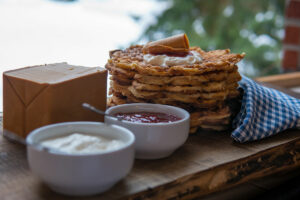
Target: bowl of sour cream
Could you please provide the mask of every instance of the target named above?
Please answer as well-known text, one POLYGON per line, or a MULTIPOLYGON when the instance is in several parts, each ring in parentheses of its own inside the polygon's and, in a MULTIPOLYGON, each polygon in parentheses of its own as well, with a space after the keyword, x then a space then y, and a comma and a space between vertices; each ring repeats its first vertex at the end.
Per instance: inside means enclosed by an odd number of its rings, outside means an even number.
POLYGON ((133 166, 134 156, 134 146, 135 138, 131 131, 125 128, 115 125, 108 125, 98 122, 64 122, 45 126, 37 129, 31 132, 26 139, 27 147, 27 153, 29 165, 31 170, 35 174, 53 190, 62 194, 79 196, 86 195, 91 195, 101 193, 109 189, 128 174, 133 166), (31 144, 39 144, 37 145, 29 145, 31 144))

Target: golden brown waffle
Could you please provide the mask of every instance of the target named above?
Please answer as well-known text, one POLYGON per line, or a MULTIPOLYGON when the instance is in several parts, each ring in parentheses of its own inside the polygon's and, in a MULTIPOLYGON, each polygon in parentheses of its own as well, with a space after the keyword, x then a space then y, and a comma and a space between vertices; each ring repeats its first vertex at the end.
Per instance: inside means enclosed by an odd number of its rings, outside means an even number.
POLYGON ((137 46, 132 46, 123 51, 119 50, 114 51, 110 54, 111 56, 106 67, 108 68, 112 65, 118 68, 126 70, 138 72, 140 74, 144 74, 158 76, 183 75, 199 75, 210 72, 225 71, 232 71, 236 68, 235 64, 241 60, 246 54, 231 54, 229 49, 223 50, 218 50, 206 52, 201 49, 202 48, 196 47, 190 48, 190 50, 197 51, 201 55, 202 59, 201 63, 185 66, 173 66, 169 67, 155 66, 147 64, 143 61, 142 45, 135 45, 137 46))
MULTIPOLYGON (((168 98, 171 100, 175 100, 190 103, 200 98, 203 99, 211 99, 222 100, 226 99, 229 94, 232 95, 238 95, 238 91, 236 90, 237 84, 238 83, 233 83, 226 86, 224 83, 224 86, 226 88, 220 87, 220 91, 202 92, 197 91, 195 87, 191 87, 190 92, 180 92, 180 87, 176 89, 176 85, 174 89, 174 90, 179 90, 175 92, 159 91, 161 90, 154 91, 142 89, 141 87, 137 87, 134 83, 130 86, 126 84, 124 85, 116 81, 110 81, 111 90, 112 89, 113 89, 117 92, 121 93, 125 96, 127 96, 131 94, 138 98, 146 99, 150 99, 154 97, 164 98, 168 98)), ((151 88, 152 87, 148 85, 144 87, 149 87, 150 90, 151 88)), ((184 89, 189 90, 188 86, 184 89)), ((211 88, 209 87, 206 89, 208 90, 211 88)))
POLYGON ((230 128, 231 119, 234 112, 229 109, 228 102, 238 102, 229 100, 239 98, 240 93, 237 89, 239 81, 241 77, 237 70, 236 63, 240 61, 244 56, 244 54, 231 54, 229 50, 218 50, 206 52, 197 46, 189 49, 198 52, 202 58, 202 62, 193 65, 162 67, 164 66, 156 66, 145 63, 143 59, 142 46, 136 45, 123 50, 110 51, 110 58, 106 66, 112 76, 110 84, 111 87, 109 92, 112 96, 108 99, 108 106, 112 106, 127 103, 141 103, 139 102, 166 104, 183 108, 191 113, 191 124, 190 133, 195 132, 199 129, 218 130, 225 130, 230 128))
POLYGON ((135 77, 136 72, 131 70, 128 70, 116 67, 112 62, 111 63, 107 63, 105 67, 108 69, 111 75, 117 75, 125 77, 129 79, 133 79, 134 75, 135 77))
POLYGON ((110 80, 112 80, 116 82, 121 85, 125 85, 130 86, 132 85, 132 80, 124 78, 125 77, 121 77, 119 76, 114 75, 110 77, 110 80))
POLYGON ((214 110, 207 110, 195 111, 191 113, 190 114, 191 126, 193 127, 203 125, 228 125, 230 121, 231 113, 231 112, 228 106, 223 106, 225 107, 214 110))
MULTIPOLYGON (((195 108, 205 108, 209 109, 217 107, 222 107, 224 105, 224 101, 220 100, 200 100, 196 102, 190 103, 185 103, 173 100, 172 100, 165 98, 159 98, 157 99, 152 99, 151 101, 152 103, 163 104, 171 105, 176 106, 180 104, 185 105, 191 105, 195 108)), ((185 106, 181 107, 184 108, 184 107, 185 106)))
POLYGON ((204 84, 195 86, 184 86, 164 85, 154 85, 142 83, 140 83, 137 81, 133 81, 132 83, 132 87, 137 90, 145 91, 160 92, 167 92, 182 93, 187 94, 204 93, 215 92, 227 90, 234 90, 238 87, 238 83, 237 82, 233 82, 230 80, 227 81, 215 82, 208 82, 204 84))
POLYGON ((220 131, 224 131, 230 129, 231 127, 227 125, 202 125, 197 129, 201 128, 199 129, 205 130, 220 131))
POLYGON ((110 89, 109 94, 113 94, 112 90, 113 91, 117 92, 119 93, 126 97, 130 95, 132 95, 128 88, 131 86, 125 85, 121 85, 121 84, 117 82, 112 80, 111 82, 110 80, 110 89))
POLYGON ((107 106, 108 108, 114 106, 119 105, 115 103, 114 104, 112 97, 109 97, 107 100, 107 106))
POLYGON ((203 125, 205 124, 193 127, 190 127, 190 131, 188 132, 191 134, 195 134, 196 132, 204 130, 205 131, 219 131, 217 132, 229 130, 232 127, 229 125, 221 125, 217 124, 213 125, 203 125))
POLYGON ((190 127, 189 133, 191 134, 195 134, 197 132, 198 128, 199 127, 190 127))
POLYGON ((156 85, 174 85, 178 86, 191 85, 193 86, 202 85, 207 82, 217 82, 227 80, 238 81, 242 78, 241 77, 237 70, 233 70, 235 71, 223 71, 207 73, 201 75, 189 76, 153 76, 149 75, 137 74, 134 75, 134 79, 141 83, 156 85))
POLYGON ((204 102, 207 100, 225 100, 229 96, 233 98, 239 95, 239 93, 235 88, 230 90, 225 90, 213 92, 198 92, 190 94, 189 93, 175 92, 151 91, 139 90, 135 89, 132 85, 128 89, 135 97, 144 99, 163 98, 167 100, 173 100, 182 102, 187 103, 193 103, 198 101, 202 101, 204 102))
POLYGON ((200 109, 208 109, 222 107, 225 105, 225 102, 221 100, 200 100, 196 102, 192 103, 186 103, 174 100, 171 100, 167 98, 162 98, 146 99, 138 98, 133 95, 129 92, 125 90, 120 91, 120 92, 115 89, 110 88, 110 94, 112 94, 114 98, 117 98, 126 99, 126 103, 153 103, 170 105, 180 107, 187 110, 187 111, 191 111, 195 109, 195 108, 200 109))

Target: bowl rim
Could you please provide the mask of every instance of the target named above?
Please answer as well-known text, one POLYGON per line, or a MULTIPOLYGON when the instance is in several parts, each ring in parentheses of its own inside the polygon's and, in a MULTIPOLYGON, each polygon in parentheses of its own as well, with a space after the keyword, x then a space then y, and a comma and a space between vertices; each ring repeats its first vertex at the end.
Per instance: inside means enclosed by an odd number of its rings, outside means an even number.
POLYGON ((129 141, 119 148, 105 151, 102 152, 88 153, 81 154, 77 153, 68 153, 49 148, 52 150, 50 151, 44 151, 44 152, 61 156, 80 157, 97 156, 102 155, 106 155, 119 152, 124 150, 130 147, 131 146, 133 146, 136 140, 135 135, 128 129, 124 127, 118 125, 112 124, 112 125, 101 122, 83 121, 75 121, 73 122, 63 122, 46 125, 33 130, 29 134, 26 138, 27 147, 33 148, 34 150, 42 152, 44 150, 42 150, 38 148, 34 145, 29 145, 34 143, 34 137, 42 131, 60 126, 65 126, 77 124, 78 125, 93 125, 106 126, 115 129, 117 129, 117 131, 121 131, 129 136, 129 141))
MULTIPOLYGON (((122 119, 121 123, 132 125, 147 126, 162 126, 179 124, 190 119, 190 115, 189 112, 182 108, 174 106, 161 104, 143 103, 131 103, 127 104, 124 104, 118 105, 108 108, 105 112, 106 114, 110 114, 111 112, 124 107, 142 106, 144 105, 146 106, 161 107, 165 107, 177 111, 175 112, 180 112, 184 114, 184 118, 181 119, 176 121, 171 122, 167 122, 149 123, 144 123, 134 122, 123 120, 122 119)), ((110 116, 105 116, 105 118, 110 118, 108 119, 115 121, 119 121, 115 118, 109 117, 110 116)))

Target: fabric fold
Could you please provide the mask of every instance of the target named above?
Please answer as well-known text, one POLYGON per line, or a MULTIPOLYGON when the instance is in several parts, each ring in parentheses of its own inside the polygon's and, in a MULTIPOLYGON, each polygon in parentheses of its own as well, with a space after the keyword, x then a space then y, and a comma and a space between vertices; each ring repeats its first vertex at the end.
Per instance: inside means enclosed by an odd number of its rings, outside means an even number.
POLYGON ((300 100, 283 93, 274 89, 268 88, 263 86, 248 78, 243 76, 241 81, 239 82, 240 86, 244 91, 240 113, 238 113, 233 122, 233 126, 234 130, 231 135, 234 140, 241 143, 251 141, 259 140, 276 134, 287 129, 294 128, 300 128, 300 100))

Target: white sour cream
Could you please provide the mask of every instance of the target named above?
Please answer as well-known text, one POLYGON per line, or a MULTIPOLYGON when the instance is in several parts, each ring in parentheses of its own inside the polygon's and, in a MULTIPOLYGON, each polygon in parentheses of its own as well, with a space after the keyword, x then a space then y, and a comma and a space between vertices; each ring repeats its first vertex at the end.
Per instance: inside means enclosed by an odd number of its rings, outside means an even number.
POLYGON ((180 57, 163 55, 159 55, 145 54, 143 57, 145 63, 153 65, 167 67, 167 66, 186 65, 192 65, 196 63, 200 63, 202 60, 201 56, 198 52, 194 51, 190 51, 192 55, 188 55, 184 57, 180 57))
POLYGON ((111 150, 117 149, 121 147, 125 144, 123 141, 117 140, 112 139, 98 135, 91 135, 79 133, 74 133, 66 136, 58 137, 57 137, 45 140, 41 142, 41 145, 50 148, 55 149, 59 151, 64 153, 75 154, 83 154, 98 153, 111 150))

